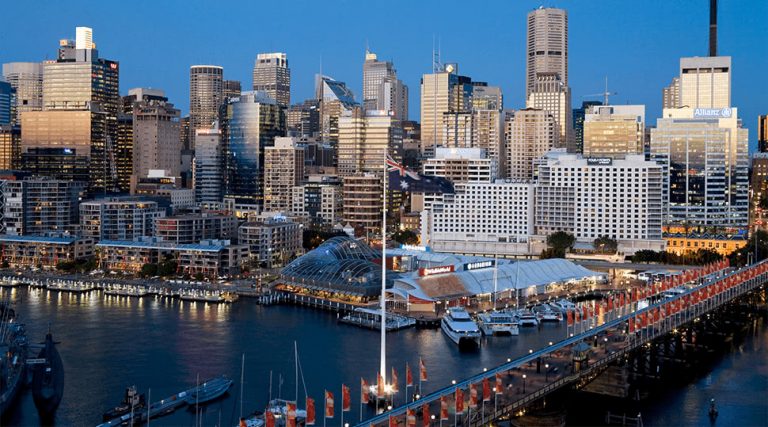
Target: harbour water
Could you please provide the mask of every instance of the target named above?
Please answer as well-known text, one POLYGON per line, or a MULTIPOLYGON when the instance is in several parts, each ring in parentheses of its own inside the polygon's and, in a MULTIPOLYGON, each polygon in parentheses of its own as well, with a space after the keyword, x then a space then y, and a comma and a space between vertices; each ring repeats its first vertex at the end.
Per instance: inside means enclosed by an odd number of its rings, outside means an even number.
MULTIPOLYGON (((357 422, 360 416, 359 397, 360 377, 372 382, 379 367, 379 337, 376 332, 338 323, 334 313, 293 306, 259 306, 245 300, 229 305, 204 304, 159 297, 140 298, 105 296, 99 291, 80 295, 37 289, 2 289, 4 296, 13 300, 32 341, 42 341, 49 321, 66 369, 65 394, 55 418, 55 425, 96 425, 104 412, 119 402, 126 386, 135 384, 143 393, 151 388, 152 400, 166 397, 208 378, 224 373, 236 381, 226 397, 203 408, 202 425, 235 425, 240 414, 239 384, 241 357, 245 354, 243 414, 262 408, 270 396, 270 370, 273 374, 272 396, 293 399, 296 392, 292 343, 297 342, 308 393, 321 405, 324 388, 340 396, 342 382, 352 387, 353 411, 345 413, 345 422, 357 422)), ((704 425, 709 423, 705 408, 713 392, 717 394, 721 416, 716 425, 762 425, 766 419, 765 391, 768 385, 768 332, 763 324, 759 333, 747 339, 739 352, 728 355, 712 371, 709 376, 653 402, 644 412, 645 425, 704 425)), ((493 365, 565 337, 565 326, 546 324, 540 330, 522 328, 520 336, 485 339, 479 352, 462 352, 438 330, 409 329, 388 334, 388 362, 398 370, 401 391, 395 401, 404 401, 405 362, 416 368, 420 357, 424 359, 430 377, 424 388, 425 393, 493 365)), ((2 421, 3 425, 35 426, 41 424, 29 393, 24 393, 13 411, 2 421)), ((183 409, 159 420, 156 425, 189 426, 196 424, 195 409, 183 409)), ((336 416, 327 426, 342 425, 337 407, 336 416)), ((364 418, 372 413, 363 408, 364 418)), ((298 392, 303 401, 303 385, 298 392)))

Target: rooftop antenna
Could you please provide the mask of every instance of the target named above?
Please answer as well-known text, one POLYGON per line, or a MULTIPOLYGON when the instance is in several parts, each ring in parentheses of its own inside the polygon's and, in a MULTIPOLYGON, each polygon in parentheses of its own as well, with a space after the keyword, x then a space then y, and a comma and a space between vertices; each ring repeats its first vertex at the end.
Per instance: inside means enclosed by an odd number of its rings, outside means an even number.
POLYGON ((608 89, 608 78, 606 75, 605 80, 605 87, 604 92, 600 93, 585 95, 582 97, 593 97, 602 96, 603 98, 603 105, 610 105, 609 102, 609 97, 613 95, 618 95, 618 92, 610 92, 608 89))
POLYGON ((717 55, 717 0, 710 0, 710 13, 709 36, 709 56, 713 57, 717 55))
POLYGON ((440 41, 438 37, 437 44, 437 51, 435 48, 435 38, 433 34, 433 44, 432 55, 433 53, 432 69, 433 73, 443 72, 443 66, 441 62, 440 41))

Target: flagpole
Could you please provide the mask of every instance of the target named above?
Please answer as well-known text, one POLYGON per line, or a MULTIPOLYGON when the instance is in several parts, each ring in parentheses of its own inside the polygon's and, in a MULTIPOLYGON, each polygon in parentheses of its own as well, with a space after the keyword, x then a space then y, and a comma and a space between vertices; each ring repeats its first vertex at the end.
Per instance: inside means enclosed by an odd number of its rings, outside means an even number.
POLYGON ((361 380, 361 384, 360 403, 360 421, 362 424, 363 408, 363 399, 362 397, 365 392, 364 388, 363 387, 363 383, 361 380))
POLYGON ((387 181, 388 169, 387 165, 388 155, 388 146, 384 150, 384 165, 382 187, 383 187, 382 196, 382 257, 381 262, 382 270, 380 303, 381 315, 380 344, 380 364, 381 380, 386 384, 386 302, 385 296, 386 282, 386 230, 387 224, 386 219, 387 209, 387 181))
POLYGON ((344 386, 342 383, 341 402, 341 414, 340 425, 343 426, 344 426, 344 406, 345 404, 344 399, 345 395, 344 390, 344 386))
POLYGON ((324 400, 323 417, 324 423, 323 421, 323 426, 326 427, 327 417, 327 411, 328 405, 327 407, 328 401, 327 402, 328 393, 326 392, 324 392, 324 400))

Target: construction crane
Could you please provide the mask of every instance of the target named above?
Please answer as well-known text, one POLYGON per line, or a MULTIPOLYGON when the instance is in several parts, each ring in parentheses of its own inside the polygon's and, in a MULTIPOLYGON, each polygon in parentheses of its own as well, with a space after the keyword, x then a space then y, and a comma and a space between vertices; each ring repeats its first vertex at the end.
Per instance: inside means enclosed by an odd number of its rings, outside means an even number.
POLYGON ((613 95, 618 95, 618 92, 610 92, 608 89, 608 78, 606 75, 605 80, 605 91, 602 93, 584 95, 581 97, 593 97, 602 96, 604 100, 602 105, 609 105, 609 97, 613 95))

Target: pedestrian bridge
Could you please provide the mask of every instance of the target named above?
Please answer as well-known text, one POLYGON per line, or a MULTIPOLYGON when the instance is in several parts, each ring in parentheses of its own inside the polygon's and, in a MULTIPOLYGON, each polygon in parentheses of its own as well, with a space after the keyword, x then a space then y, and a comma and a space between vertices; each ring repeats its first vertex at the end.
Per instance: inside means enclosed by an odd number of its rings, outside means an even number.
POLYGON ((520 412, 537 400, 557 390, 570 385, 583 386, 592 381, 610 365, 635 349, 686 324, 763 285, 768 279, 768 260, 742 268, 730 268, 725 261, 701 269, 685 271, 681 275, 645 288, 614 293, 600 303, 586 302, 567 314, 568 339, 537 349, 530 349, 528 355, 507 362, 442 388, 362 422, 359 426, 439 426, 446 425, 479 426, 520 412))

